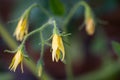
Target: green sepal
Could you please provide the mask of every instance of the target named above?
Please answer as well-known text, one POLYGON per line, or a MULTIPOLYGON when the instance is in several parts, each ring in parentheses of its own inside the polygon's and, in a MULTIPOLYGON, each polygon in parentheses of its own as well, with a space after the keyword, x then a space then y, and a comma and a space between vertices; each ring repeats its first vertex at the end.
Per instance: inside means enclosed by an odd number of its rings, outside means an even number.
POLYGON ((27 55, 27 51, 25 50, 25 46, 23 46, 22 49, 22 53, 25 59, 30 60, 29 56, 27 55))

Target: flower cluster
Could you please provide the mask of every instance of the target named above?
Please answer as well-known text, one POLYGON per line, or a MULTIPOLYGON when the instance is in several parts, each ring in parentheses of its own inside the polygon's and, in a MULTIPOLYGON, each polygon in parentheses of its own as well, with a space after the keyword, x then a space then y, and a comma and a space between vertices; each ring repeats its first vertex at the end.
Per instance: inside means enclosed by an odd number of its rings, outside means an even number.
MULTIPOLYGON (((19 22, 18 20, 18 24, 15 30, 14 35, 18 41, 22 41, 21 45, 20 46, 17 50, 15 56, 13 58, 11 63, 9 67, 10 70, 15 72, 15 71, 19 64, 21 64, 21 70, 23 74, 23 60, 25 57, 23 49, 24 45, 25 42, 28 37, 33 34, 37 32, 38 32, 42 33, 42 29, 43 31, 45 27, 51 24, 53 25, 52 41, 51 46, 52 44, 51 48, 52 46, 52 59, 53 63, 54 61, 58 62, 60 60, 63 62, 65 59, 65 48, 63 42, 62 36, 59 32, 59 30, 56 24, 55 20, 52 20, 46 23, 42 26, 37 29, 32 31, 29 34, 28 31, 28 25, 29 25, 28 23, 30 11, 28 10, 31 10, 32 7, 30 8, 24 12, 25 13, 21 16, 19 22)), ((95 22, 93 18, 92 13, 89 7, 87 5, 85 16, 85 25, 86 25, 85 29, 88 35, 93 35, 95 31, 95 22)), ((42 63, 38 63, 37 68, 38 75, 41 76, 42 74, 43 69, 43 65, 42 63)), ((46 40, 42 39, 44 37, 41 37, 41 39, 42 47, 45 43, 45 41, 46 40)), ((41 49, 41 56, 43 52, 41 49)), ((86 6, 86 3, 83 4, 86 6)), ((69 15, 68 18, 70 17, 69 15)), ((34 4, 33 6, 35 6, 34 4)), ((44 51, 44 48, 43 49, 44 51)))

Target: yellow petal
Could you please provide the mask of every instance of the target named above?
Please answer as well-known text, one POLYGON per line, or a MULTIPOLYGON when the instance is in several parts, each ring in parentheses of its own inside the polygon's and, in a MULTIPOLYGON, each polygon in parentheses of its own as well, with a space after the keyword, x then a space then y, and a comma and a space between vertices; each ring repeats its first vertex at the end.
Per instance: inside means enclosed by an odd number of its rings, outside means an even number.
POLYGON ((55 57, 56 61, 57 63, 60 57, 60 50, 57 48, 55 57))
POLYGON ((20 41, 22 41, 24 37, 28 32, 28 18, 27 17, 23 18, 25 17, 21 17, 20 21, 19 21, 16 29, 14 33, 14 36, 16 36, 16 39, 20 41))
POLYGON ((9 69, 14 71, 14 73, 16 69, 19 64, 21 63, 21 69, 23 73, 22 63, 23 57, 21 49, 20 51, 19 49, 13 58, 11 63, 9 67, 9 69))
POLYGON ((64 46, 62 40, 62 39, 59 35, 59 48, 62 54, 62 62, 64 60, 65 54, 64 46))

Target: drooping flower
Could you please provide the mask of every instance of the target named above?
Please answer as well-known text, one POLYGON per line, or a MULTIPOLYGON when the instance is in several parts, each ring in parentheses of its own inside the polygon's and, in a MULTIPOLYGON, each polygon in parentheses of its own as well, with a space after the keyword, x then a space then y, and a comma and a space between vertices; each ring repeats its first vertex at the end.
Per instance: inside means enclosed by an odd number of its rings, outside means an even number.
POLYGON ((93 35, 95 31, 95 24, 93 19, 91 18, 86 19, 86 23, 85 21, 86 27, 85 28, 88 35, 93 35))
POLYGON ((21 70, 23 74, 23 56, 21 48, 20 50, 17 51, 17 52, 13 58, 11 63, 9 67, 10 70, 15 72, 16 69, 19 64, 21 64, 21 70))
POLYGON ((52 42, 52 51, 53 49, 52 54, 52 60, 53 62, 55 58, 56 61, 57 63, 60 58, 61 52, 62 54, 62 59, 61 60, 63 61, 65 56, 65 52, 64 47, 61 36, 57 35, 59 34, 54 33, 53 35, 52 42))
POLYGON ((24 16, 23 15, 20 19, 20 21, 19 21, 16 29, 14 33, 14 36, 16 36, 16 38, 18 41, 22 41, 24 37, 28 32, 28 15, 24 16))

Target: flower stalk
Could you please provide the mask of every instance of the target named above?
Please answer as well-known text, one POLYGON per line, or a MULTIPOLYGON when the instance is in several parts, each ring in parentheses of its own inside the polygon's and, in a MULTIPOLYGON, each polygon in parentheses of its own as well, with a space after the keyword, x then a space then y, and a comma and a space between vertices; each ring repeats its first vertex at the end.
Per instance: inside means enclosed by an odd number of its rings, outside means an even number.
POLYGON ((42 9, 44 13, 48 16, 50 16, 48 12, 41 6, 35 3, 36 4, 33 4, 27 9, 25 11, 22 15, 15 30, 14 35, 15 37, 16 35, 16 39, 19 41, 22 41, 26 34, 27 36, 28 33, 28 29, 29 25, 28 24, 28 20, 31 10, 35 7, 40 7, 41 11, 42 9))
POLYGON ((77 5, 76 3, 74 7, 73 5, 73 7, 70 11, 64 22, 63 27, 64 25, 64 31, 68 32, 67 31, 67 29, 66 31, 67 27, 66 29, 67 25, 71 19, 72 17, 79 7, 83 6, 85 9, 85 20, 86 28, 86 32, 90 35, 92 35, 94 32, 95 27, 95 23, 93 18, 93 14, 91 9, 89 5, 84 1, 82 1, 78 2, 77 5), (91 20, 88 20, 88 18, 91 18, 91 20), (88 26, 89 24, 90 26, 91 27, 88 26))

